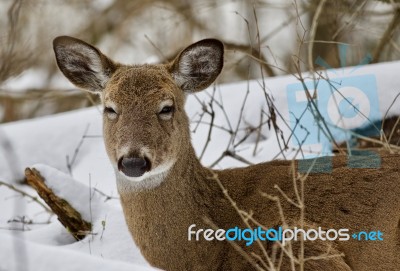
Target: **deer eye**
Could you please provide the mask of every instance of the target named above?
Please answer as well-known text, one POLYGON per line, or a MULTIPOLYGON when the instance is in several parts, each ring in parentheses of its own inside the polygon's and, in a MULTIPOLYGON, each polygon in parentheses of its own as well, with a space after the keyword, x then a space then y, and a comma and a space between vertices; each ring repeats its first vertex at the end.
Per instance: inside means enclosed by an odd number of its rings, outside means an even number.
POLYGON ((160 114, 168 114, 172 113, 174 109, 173 106, 164 106, 159 113, 160 114))
POLYGON ((162 120, 170 120, 172 117, 174 110, 174 109, 173 105, 164 105, 158 113, 158 117, 162 120))
POLYGON ((111 119, 115 119, 117 116, 117 114, 115 110, 111 107, 105 107, 104 110, 104 114, 105 114, 111 119))
POLYGON ((104 110, 105 114, 106 113, 116 114, 115 110, 113 108, 109 107, 105 107, 104 110))

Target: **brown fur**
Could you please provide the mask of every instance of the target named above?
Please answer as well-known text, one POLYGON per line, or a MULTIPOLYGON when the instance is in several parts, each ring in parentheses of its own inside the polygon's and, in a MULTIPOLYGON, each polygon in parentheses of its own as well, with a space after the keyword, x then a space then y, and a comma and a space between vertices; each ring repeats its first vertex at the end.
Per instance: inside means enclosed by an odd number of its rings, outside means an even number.
MULTIPOLYGON (((227 242, 215 241, 188 241, 188 227, 195 223, 197 228, 210 228, 209 220, 219 227, 225 229, 237 226, 244 228, 243 222, 212 176, 212 172, 217 173, 219 179, 240 209, 253 213, 255 218, 268 228, 283 225, 276 204, 261 195, 260 191, 277 196, 281 196, 274 186, 278 185, 289 197, 294 198, 292 163, 288 161, 277 161, 241 168, 213 171, 202 166, 196 156, 190 141, 189 121, 184 111, 184 92, 198 91, 212 83, 222 68, 221 44, 214 40, 207 40, 193 45, 184 51, 171 65, 160 65, 127 66, 113 63, 93 47, 79 40, 63 37, 56 39, 54 43, 58 64, 65 75, 80 87, 94 91, 100 91, 104 106, 111 104, 119 109, 115 120, 104 114, 104 133, 106 148, 111 162, 116 170, 117 181, 126 221, 134 239, 146 259, 154 266, 168 270, 257 270, 227 242), (143 147, 147 148, 154 168, 170 161, 175 161, 167 173, 162 176, 162 182, 152 187, 141 186, 127 180, 118 170, 116 166, 121 150, 127 146, 130 154, 141 154, 143 147), (172 118, 167 120, 160 119, 158 114, 160 103, 171 98, 175 108, 172 118), (69 47, 71 43, 77 43, 78 48, 83 47, 90 56, 80 56, 76 49, 69 47), (107 84, 101 90, 101 85, 105 79, 107 84), (188 63, 184 71, 180 68, 188 63), (102 63, 101 67, 95 65, 102 63)), ((348 228, 351 232, 378 230, 384 232, 384 241, 371 241, 305 242, 305 257, 326 254, 344 253, 345 257, 338 257, 306 261, 305 270, 396 270, 400 265, 400 161, 399 156, 384 154, 382 158, 382 167, 378 169, 348 169, 345 156, 334 157, 332 173, 310 174, 305 183, 305 221, 308 228, 312 225, 335 229, 348 228)), ((298 223, 300 211, 281 197, 285 218, 298 223)), ((256 244, 246 247, 239 243, 247 253, 253 252, 262 255, 256 244)), ((290 270, 290 259, 285 255, 281 270, 290 270)), ((299 243, 292 243, 295 255, 299 254, 299 243)), ((265 242, 266 248, 271 255, 273 243, 265 242)), ((140 182, 152 182, 151 177, 140 182)))

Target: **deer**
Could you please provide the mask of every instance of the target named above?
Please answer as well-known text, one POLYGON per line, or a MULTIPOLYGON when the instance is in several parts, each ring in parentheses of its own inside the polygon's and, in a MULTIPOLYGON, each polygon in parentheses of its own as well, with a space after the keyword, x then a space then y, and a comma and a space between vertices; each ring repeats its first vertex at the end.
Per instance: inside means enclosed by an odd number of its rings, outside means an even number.
POLYGON ((244 167, 216 170, 203 166, 197 157, 191 142, 190 122, 184 108, 187 95, 199 92, 212 85, 221 72, 224 64, 224 44, 216 39, 204 39, 190 45, 181 51, 173 61, 167 64, 124 65, 111 60, 97 48, 79 39, 67 36, 59 36, 52 41, 58 67, 68 80, 80 89, 100 95, 103 108, 103 135, 107 154, 115 172, 117 187, 125 219, 134 241, 147 261, 153 266, 165 270, 359 270, 400 270, 400 156, 395 153, 380 153, 381 168, 348 168, 347 163, 348 155, 338 155, 332 158, 332 171, 328 173, 309 172, 304 182, 304 227, 346 228, 351 232, 380 230, 383 240, 356 240, 352 238, 345 241, 304 241, 303 249, 299 242, 291 241, 292 253, 280 242, 264 241, 259 245, 246 246, 242 241, 216 240, 205 240, 199 233, 199 238, 190 240, 189 232, 198 229, 227 229, 235 227, 246 228, 246 221, 238 210, 245 210, 249 214, 247 223, 257 221, 267 228, 275 228, 283 224, 282 212, 288 221, 299 221, 299 210, 287 200, 280 200, 280 208, 276 201, 276 197, 296 198, 296 180, 293 176, 299 173, 298 161, 277 160, 244 167), (304 256, 304 261, 298 260, 300 254, 304 256), (266 254, 270 260, 261 261, 266 254), (319 259, 320 254, 328 257, 319 259))

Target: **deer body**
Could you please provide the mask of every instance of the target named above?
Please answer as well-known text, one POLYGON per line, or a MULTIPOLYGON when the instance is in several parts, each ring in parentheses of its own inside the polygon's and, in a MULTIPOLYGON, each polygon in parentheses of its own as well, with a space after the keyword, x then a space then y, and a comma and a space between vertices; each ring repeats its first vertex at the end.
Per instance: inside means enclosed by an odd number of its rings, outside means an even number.
MULTIPOLYGON (((220 227, 226 229, 238 226, 244 227, 241 219, 213 180, 207 179, 210 175, 209 170, 201 167, 193 157, 193 166, 199 167, 194 172, 190 165, 187 172, 176 175, 180 169, 171 169, 170 176, 157 188, 144 192, 132 192, 120 190, 122 204, 127 222, 137 244, 146 258, 155 265, 167 270, 253 270, 252 266, 245 260, 228 244, 220 242, 188 241, 187 230, 191 224, 196 224, 196 228, 211 228, 202 218, 207 217, 220 227)), ((383 156, 384 165, 388 169, 352 169, 348 168, 344 157, 335 158, 336 167, 330 177, 323 174, 309 175, 305 188, 306 202, 306 218, 317 225, 335 229, 346 228, 353 232, 374 230, 378 229, 384 233, 384 242, 376 241, 337 241, 337 251, 346 254, 345 261, 321 261, 309 262, 308 270, 397 270, 393 267, 400 266, 399 227, 400 217, 399 174, 394 168, 400 166, 399 162, 395 162, 399 156, 383 156), (360 179, 359 174, 365 175, 360 179)), ((295 198, 292 181, 291 162, 279 161, 243 168, 217 172, 221 181, 240 208, 253 211, 258 221, 263 221, 265 227, 269 228, 282 224, 276 204, 260 195, 260 191, 273 195, 279 196, 273 185, 277 185, 291 197, 295 198)), ((299 211, 283 201, 285 217, 295 219, 299 217, 299 211)), ((324 254, 324 250, 319 248, 315 251, 309 246, 309 255, 324 254)))
MULTIPOLYGON (((185 94, 202 90, 211 84, 221 71, 223 63, 223 45, 217 40, 203 40, 186 48, 173 63, 165 65, 128 66, 115 63, 103 55, 99 50, 84 42, 70 37, 59 37, 53 42, 58 65, 67 78, 77 86, 101 95, 104 111, 104 135, 107 152, 116 174, 117 184, 126 221, 136 243, 145 257, 152 265, 167 270, 258 270, 263 264, 252 256, 252 263, 226 241, 188 240, 188 227, 196 223, 196 228, 211 229, 211 223, 221 229, 237 227, 246 228, 243 220, 226 196, 216 180, 216 176, 240 209, 252 213, 254 218, 268 228, 280 226, 283 222, 277 203, 262 196, 260 192, 281 197, 276 185, 290 198, 297 198, 294 188, 292 162, 278 161, 242 168, 214 171, 202 166, 196 156, 190 141, 189 121, 184 111, 185 94)), ((400 158, 395 155, 383 155, 381 169, 351 169, 346 166, 346 157, 341 156, 334 158, 333 172, 329 174, 310 174, 304 185, 306 227, 314 225, 333 229, 348 228, 350 232, 376 230, 384 231, 384 241, 367 242, 352 240, 340 242, 305 242, 305 256, 331 255, 344 252, 344 257, 332 257, 322 260, 309 260, 304 264, 305 270, 396 270, 400 265, 400 158)), ((299 209, 282 198, 281 202, 285 218, 292 221, 299 221, 299 209)), ((291 262, 288 256, 284 254, 280 270, 292 270, 292 265, 298 269, 299 264, 291 262)), ((239 242, 244 252, 262 255, 262 249, 254 244, 248 247, 239 242)), ((273 250, 280 251, 273 243, 264 241, 263 245, 269 256, 273 250)), ((297 256, 300 250, 297 244, 293 244, 293 253, 297 256)))

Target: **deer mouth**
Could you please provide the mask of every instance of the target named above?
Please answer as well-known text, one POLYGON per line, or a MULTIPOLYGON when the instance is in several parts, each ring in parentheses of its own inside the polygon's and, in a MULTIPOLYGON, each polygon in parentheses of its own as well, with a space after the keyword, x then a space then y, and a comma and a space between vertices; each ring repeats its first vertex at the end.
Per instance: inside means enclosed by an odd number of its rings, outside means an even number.
POLYGON ((119 159, 118 164, 118 170, 128 177, 140 177, 145 173, 151 170, 151 161, 146 157, 123 157, 119 159))

